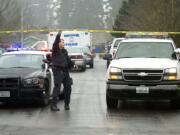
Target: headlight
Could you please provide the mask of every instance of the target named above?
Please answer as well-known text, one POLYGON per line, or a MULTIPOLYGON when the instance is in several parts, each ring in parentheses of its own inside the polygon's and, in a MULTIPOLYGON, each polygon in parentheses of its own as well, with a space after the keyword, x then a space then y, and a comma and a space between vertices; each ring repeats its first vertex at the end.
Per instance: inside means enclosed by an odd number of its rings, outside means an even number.
POLYGON ((35 86, 33 85, 43 87, 44 81, 44 79, 38 78, 27 78, 29 79, 24 79, 23 82, 24 86, 33 86, 31 85, 35 86))
POLYGON ((175 68, 167 68, 169 69, 165 69, 165 74, 177 74, 177 69, 175 68))
POLYGON ((111 67, 110 69, 110 73, 115 74, 113 73, 117 74, 122 72, 120 68, 111 67))
POLYGON ((110 67, 109 71, 109 75, 108 79, 111 80, 118 80, 122 79, 122 70, 120 68, 110 67))
POLYGON ((175 68, 168 68, 170 69, 165 69, 164 81, 165 80, 177 80, 177 69, 175 68))

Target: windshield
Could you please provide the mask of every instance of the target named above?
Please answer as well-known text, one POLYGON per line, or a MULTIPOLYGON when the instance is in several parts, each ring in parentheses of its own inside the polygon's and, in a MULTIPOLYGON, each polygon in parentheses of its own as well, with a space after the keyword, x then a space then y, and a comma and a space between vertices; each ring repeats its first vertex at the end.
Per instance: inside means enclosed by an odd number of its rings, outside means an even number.
POLYGON ((137 58, 135 57, 142 58, 168 58, 172 59, 173 49, 172 45, 171 43, 167 43, 163 42, 164 43, 158 42, 125 42, 120 44, 116 54, 115 58, 129 58, 127 57, 133 58, 137 58))
POLYGON ((42 61, 43 63, 42 59, 43 61, 43 56, 41 55, 24 54, 23 54, 14 54, 10 55, 4 55, 0 57, 0 68, 36 68, 40 69, 41 67, 42 61))

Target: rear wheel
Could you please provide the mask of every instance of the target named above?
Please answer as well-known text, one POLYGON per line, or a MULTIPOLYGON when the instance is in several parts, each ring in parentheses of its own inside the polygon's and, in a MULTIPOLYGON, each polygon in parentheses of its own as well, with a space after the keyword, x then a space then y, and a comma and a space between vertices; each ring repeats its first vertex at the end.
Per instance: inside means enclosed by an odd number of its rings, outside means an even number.
POLYGON ((171 107, 176 109, 180 109, 180 99, 174 99, 176 100, 171 100, 170 103, 171 103, 171 107))
POLYGON ((94 66, 94 64, 92 62, 90 65, 90 68, 93 68, 94 66))
POLYGON ((106 94, 106 103, 108 108, 117 108, 118 104, 118 99, 116 99, 109 97, 107 93, 106 94))
POLYGON ((85 64, 82 68, 83 73, 86 69, 86 65, 85 64))

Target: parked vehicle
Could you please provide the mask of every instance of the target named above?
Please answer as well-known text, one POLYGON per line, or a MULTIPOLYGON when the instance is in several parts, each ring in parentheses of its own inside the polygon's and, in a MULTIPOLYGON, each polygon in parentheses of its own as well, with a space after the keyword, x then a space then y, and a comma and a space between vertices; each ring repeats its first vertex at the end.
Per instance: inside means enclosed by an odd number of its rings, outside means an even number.
MULTIPOLYGON (((86 46, 90 48, 91 51, 92 49, 92 36, 90 32, 74 31, 62 31, 61 36, 62 39, 63 37, 65 44, 65 46, 84 46, 82 47, 86 46)), ((49 48, 52 48, 53 43, 57 34, 59 33, 57 32, 49 32, 48 37, 48 42, 49 48)))
POLYGON ((12 52, 7 52, 1 55, 0 58, 0 102, 14 102, 24 100, 28 100, 30 101, 35 100, 39 101, 36 103, 39 103, 43 105, 47 105, 49 103, 49 99, 52 93, 53 83, 53 76, 51 67, 46 63, 44 62, 50 54, 49 52, 37 51, 16 51, 12 52))
MULTIPOLYGON (((112 44, 111 44, 109 52, 112 56, 113 58, 116 52, 120 41, 121 41, 126 38, 114 38, 112 44)), ((107 60, 107 69, 111 61, 107 60)))
POLYGON ((86 69, 86 61, 85 56, 83 50, 83 48, 81 47, 74 47, 70 46, 72 47, 66 46, 65 48, 67 49, 68 53, 68 54, 71 59, 75 64, 78 70, 81 69, 79 70, 85 71, 86 69))
POLYGON ((86 65, 89 65, 91 69, 92 68, 94 67, 94 57, 92 53, 89 48, 90 47, 85 46, 83 47, 82 47, 84 55, 85 55, 85 61, 86 65))
POLYGON ((0 48, 0 55, 1 55, 7 51, 3 48, 0 48))
POLYGON ((51 51, 49 50, 53 49, 48 46, 48 42, 46 41, 37 41, 36 43, 31 46, 32 51, 33 50, 42 51, 51 51))
POLYGON ((180 108, 180 67, 179 54, 179 49, 176 49, 174 42, 170 39, 157 39, 151 38, 147 39, 137 38, 132 39, 125 39, 121 41, 119 45, 115 55, 113 59, 111 54, 105 56, 104 59, 112 60, 107 71, 106 90, 106 102, 108 108, 115 108, 118 104, 118 100, 145 100, 149 99, 156 100, 170 100, 173 107, 180 108))

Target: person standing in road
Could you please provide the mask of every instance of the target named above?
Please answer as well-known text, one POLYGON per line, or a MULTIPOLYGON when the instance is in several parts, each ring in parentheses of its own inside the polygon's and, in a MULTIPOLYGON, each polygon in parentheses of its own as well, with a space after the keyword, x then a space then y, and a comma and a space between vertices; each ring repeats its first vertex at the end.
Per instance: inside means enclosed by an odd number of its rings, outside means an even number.
POLYGON ((72 81, 69 74, 69 69, 74 66, 74 64, 69 57, 68 54, 67 50, 64 47, 64 40, 60 38, 61 36, 60 32, 59 34, 58 33, 53 44, 52 51, 52 69, 54 77, 54 83, 53 94, 51 106, 51 110, 54 111, 58 111, 60 110, 57 106, 59 92, 61 88, 61 84, 65 85, 64 86, 64 94, 65 98, 64 101, 65 105, 64 106, 65 110, 69 110, 70 109, 69 105, 70 103, 71 87, 72 81))

